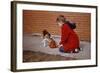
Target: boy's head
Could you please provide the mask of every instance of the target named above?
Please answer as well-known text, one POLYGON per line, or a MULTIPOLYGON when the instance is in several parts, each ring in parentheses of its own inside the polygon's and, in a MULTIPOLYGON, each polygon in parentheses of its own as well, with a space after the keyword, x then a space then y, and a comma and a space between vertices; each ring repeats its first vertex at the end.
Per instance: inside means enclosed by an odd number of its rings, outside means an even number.
POLYGON ((56 20, 57 24, 61 27, 65 22, 66 24, 66 19, 63 15, 59 15, 56 20))

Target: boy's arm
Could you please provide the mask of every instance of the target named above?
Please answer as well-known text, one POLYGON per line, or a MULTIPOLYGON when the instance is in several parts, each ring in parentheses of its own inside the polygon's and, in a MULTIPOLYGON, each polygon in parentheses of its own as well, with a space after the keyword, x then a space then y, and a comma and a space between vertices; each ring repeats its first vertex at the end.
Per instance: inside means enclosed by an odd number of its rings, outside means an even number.
POLYGON ((65 43, 67 40, 69 36, 70 30, 68 26, 66 25, 64 25, 61 29, 61 40, 60 45, 65 43))

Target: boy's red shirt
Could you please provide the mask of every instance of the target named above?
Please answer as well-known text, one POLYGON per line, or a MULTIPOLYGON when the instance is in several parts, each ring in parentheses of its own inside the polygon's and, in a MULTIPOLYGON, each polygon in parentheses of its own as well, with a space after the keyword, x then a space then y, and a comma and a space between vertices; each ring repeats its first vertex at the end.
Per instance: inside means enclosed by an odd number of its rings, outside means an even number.
POLYGON ((63 26, 61 28, 61 40, 60 44, 62 44, 64 48, 64 51, 72 51, 76 48, 79 48, 79 40, 78 36, 74 31, 74 30, 70 28, 67 24, 63 24, 63 26))

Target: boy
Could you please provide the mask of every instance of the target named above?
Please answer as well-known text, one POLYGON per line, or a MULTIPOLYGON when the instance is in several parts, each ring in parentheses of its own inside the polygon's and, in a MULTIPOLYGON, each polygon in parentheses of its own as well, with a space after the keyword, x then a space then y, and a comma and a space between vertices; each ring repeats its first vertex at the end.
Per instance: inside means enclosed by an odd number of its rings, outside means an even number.
POLYGON ((66 20, 66 19, 63 15, 59 15, 57 19, 56 20, 57 24, 60 26, 61 30, 61 40, 59 44, 59 51, 61 52, 74 53, 78 53, 80 48, 79 49, 80 44, 79 46, 79 40, 78 36, 71 27, 70 25, 69 27, 69 25, 66 20))

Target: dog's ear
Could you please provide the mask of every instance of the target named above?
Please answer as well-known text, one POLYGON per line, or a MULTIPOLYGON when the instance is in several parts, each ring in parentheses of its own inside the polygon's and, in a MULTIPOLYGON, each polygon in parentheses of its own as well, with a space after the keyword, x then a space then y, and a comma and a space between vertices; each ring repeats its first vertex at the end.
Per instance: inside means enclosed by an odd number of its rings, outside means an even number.
POLYGON ((43 39, 46 34, 47 34, 47 30, 43 29, 45 30, 42 31, 43 37, 43 39))
POLYGON ((42 32, 44 36, 48 33, 48 32, 45 28, 42 32))
POLYGON ((45 28, 42 32, 43 34, 43 39, 45 35, 48 35, 50 39, 51 35, 45 28))

